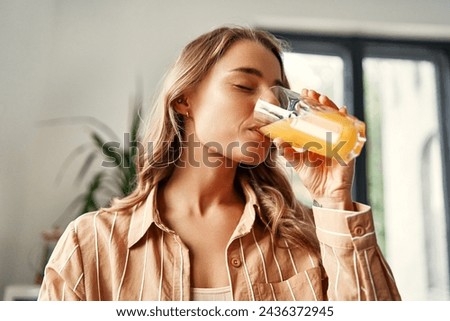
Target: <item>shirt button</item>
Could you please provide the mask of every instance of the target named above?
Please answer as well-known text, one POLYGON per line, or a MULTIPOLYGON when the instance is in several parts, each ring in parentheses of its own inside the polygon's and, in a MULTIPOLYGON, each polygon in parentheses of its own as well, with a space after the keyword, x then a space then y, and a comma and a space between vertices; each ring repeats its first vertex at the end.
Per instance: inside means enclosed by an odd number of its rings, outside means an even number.
POLYGON ((359 226, 356 226, 353 230, 354 235, 357 236, 361 236, 365 234, 365 230, 362 226, 358 225, 359 226))
POLYGON ((241 260, 237 257, 232 257, 230 261, 232 266, 237 268, 241 266, 241 260))

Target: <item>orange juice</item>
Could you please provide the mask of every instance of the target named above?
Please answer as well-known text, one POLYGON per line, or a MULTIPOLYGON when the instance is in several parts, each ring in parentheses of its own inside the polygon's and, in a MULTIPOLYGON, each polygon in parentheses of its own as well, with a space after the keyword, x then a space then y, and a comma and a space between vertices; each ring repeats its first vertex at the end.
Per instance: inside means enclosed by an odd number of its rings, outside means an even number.
POLYGON ((280 120, 260 128, 260 132, 272 139, 279 137, 286 142, 290 143, 293 147, 305 149, 329 158, 329 153, 334 150, 344 161, 348 161, 357 156, 358 156, 363 146, 358 140, 358 131, 349 119, 337 113, 330 113, 324 112, 318 115, 314 114, 301 117, 296 117, 280 120))
POLYGON ((290 95, 288 103, 285 97, 277 98, 285 108, 277 106, 260 99, 256 104, 254 117, 255 121, 260 125, 259 131, 268 137, 273 139, 278 137, 289 143, 295 148, 299 148, 308 150, 326 157, 334 157, 339 158, 347 162, 359 155, 366 140, 365 135, 365 124, 354 117, 349 115, 345 115, 332 108, 318 104, 319 103, 307 98, 302 98, 296 93, 281 87, 283 91, 290 95))

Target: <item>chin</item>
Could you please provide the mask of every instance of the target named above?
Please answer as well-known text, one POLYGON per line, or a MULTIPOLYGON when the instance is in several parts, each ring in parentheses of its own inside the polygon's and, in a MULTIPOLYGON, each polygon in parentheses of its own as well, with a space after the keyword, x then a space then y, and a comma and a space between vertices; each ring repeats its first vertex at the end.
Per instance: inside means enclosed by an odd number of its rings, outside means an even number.
POLYGON ((243 148, 240 152, 239 155, 235 155, 233 158, 241 164, 247 166, 256 166, 264 162, 268 156, 269 152, 270 144, 267 146, 263 146, 267 144, 258 144, 258 146, 253 145, 249 144, 247 148, 243 148))

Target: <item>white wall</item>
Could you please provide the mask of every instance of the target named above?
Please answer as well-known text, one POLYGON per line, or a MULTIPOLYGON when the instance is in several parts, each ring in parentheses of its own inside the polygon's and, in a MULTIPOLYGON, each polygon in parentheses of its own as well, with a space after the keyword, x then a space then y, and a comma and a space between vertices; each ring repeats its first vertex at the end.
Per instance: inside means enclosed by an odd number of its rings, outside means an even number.
POLYGON ((186 43, 194 37, 216 26, 230 23, 265 26, 275 29, 337 31, 343 33, 376 33, 408 36, 450 38, 449 0, 418 1, 404 0, 361 1, 357 0, 317 1, 280 0, 276 1, 244 0, 213 1, 205 0, 176 1, 172 0, 92 0, 73 1, 63 0, 0 0, 0 207, 0 298, 6 284, 33 282, 35 273, 32 267, 41 249, 40 232, 50 227, 82 188, 70 183, 78 167, 75 163, 59 186, 55 184, 56 172, 70 151, 81 143, 88 141, 82 126, 39 127, 36 122, 44 119, 78 115, 88 115, 100 118, 119 133, 127 129, 129 101, 136 89, 136 79, 142 78, 145 96, 151 96, 163 73, 186 43))

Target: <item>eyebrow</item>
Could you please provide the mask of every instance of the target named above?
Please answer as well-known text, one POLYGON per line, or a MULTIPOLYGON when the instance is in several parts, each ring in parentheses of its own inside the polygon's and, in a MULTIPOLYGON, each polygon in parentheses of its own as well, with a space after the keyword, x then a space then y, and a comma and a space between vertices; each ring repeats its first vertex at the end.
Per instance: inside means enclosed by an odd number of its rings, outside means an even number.
MULTIPOLYGON (((241 67, 233 69, 229 72, 239 72, 247 74, 254 75, 260 78, 263 78, 263 73, 259 70, 255 68, 247 67, 241 67)), ((279 86, 283 86, 283 82, 279 79, 276 79, 274 83, 274 84, 279 86)))

